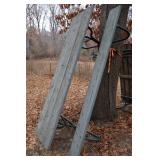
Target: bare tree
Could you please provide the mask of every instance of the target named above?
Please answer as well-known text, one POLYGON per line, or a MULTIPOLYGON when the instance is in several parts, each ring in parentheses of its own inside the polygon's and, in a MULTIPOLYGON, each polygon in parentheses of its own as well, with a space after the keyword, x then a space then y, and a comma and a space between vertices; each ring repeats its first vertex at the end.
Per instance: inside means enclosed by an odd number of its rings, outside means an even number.
POLYGON ((29 28, 35 25, 34 21, 33 10, 33 4, 27 4, 26 7, 26 28, 29 28))
POLYGON ((56 13, 58 9, 57 5, 51 4, 48 5, 48 6, 50 13, 49 21, 50 25, 50 30, 52 34, 52 38, 54 38, 54 34, 57 33, 57 26, 58 26, 56 18, 56 13))
POLYGON ((41 29, 44 30, 45 30, 46 26, 46 20, 48 9, 47 11, 44 7, 43 9, 43 13, 42 17, 43 15, 42 20, 42 25, 41 29))
POLYGON ((35 22, 36 22, 39 34, 40 34, 40 24, 43 12, 43 8, 42 5, 38 4, 33 4, 33 14, 35 22))

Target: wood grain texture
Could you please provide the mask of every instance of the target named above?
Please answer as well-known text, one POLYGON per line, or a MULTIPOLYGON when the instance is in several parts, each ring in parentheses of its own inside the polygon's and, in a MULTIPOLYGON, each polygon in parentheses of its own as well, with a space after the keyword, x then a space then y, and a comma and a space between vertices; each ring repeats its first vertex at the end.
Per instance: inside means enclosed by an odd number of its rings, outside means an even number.
POLYGON ((118 6, 110 11, 105 28, 102 39, 100 47, 99 52, 100 53, 97 59, 94 67, 91 81, 88 88, 87 95, 85 99, 84 105, 83 105, 80 117, 75 133, 70 150, 69 155, 73 156, 77 156, 80 154, 83 144, 87 128, 88 124, 89 123, 93 108, 96 98, 100 84, 104 70, 107 60, 110 46, 112 42, 116 27, 120 13, 121 9, 121 6, 118 6))
POLYGON ((45 102, 38 125, 37 129, 37 133, 40 140, 44 147, 48 149, 51 149, 52 144, 59 118, 61 110, 62 110, 67 93, 68 89, 70 85, 73 73, 75 69, 76 64, 80 54, 80 52, 82 45, 84 36, 88 26, 91 15, 93 9, 93 5, 92 7, 88 8, 73 19, 73 20, 66 38, 65 45, 62 50, 60 60, 58 64, 56 72, 51 84, 50 90, 45 102))
POLYGON ((121 95, 125 96, 132 97, 132 45, 130 44, 125 44, 124 46, 124 50, 131 50, 130 52, 126 53, 125 52, 122 54, 122 58, 121 65, 120 73, 119 77, 120 75, 121 89, 121 95))
POLYGON ((132 79, 132 75, 119 75, 120 78, 127 79, 132 79))

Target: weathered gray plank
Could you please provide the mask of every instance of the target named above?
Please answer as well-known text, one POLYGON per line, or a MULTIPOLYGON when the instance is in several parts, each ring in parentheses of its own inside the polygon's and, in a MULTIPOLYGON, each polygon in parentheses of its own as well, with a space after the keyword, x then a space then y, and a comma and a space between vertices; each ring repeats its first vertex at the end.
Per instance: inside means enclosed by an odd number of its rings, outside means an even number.
POLYGON ((86 132, 87 126, 89 122, 93 108, 97 94, 102 76, 108 56, 109 50, 110 47, 112 42, 116 27, 120 13, 121 9, 121 6, 118 6, 110 11, 107 22, 105 28, 101 43, 99 53, 100 51, 100 53, 96 61, 96 63, 94 67, 91 81, 88 88, 87 95, 85 99, 84 105, 83 105, 80 117, 75 133, 72 143, 69 155, 74 156, 76 156, 80 154, 81 150, 84 140, 86 132))
POLYGON ((54 77, 52 81, 49 93, 44 105, 38 125, 37 129, 37 133, 40 140, 44 147, 48 149, 51 149, 52 144, 58 122, 59 116, 61 111, 63 107, 64 102, 71 80, 76 64, 77 60, 78 60, 83 41, 84 36, 89 23, 90 18, 93 8, 93 6, 92 6, 81 13, 73 19, 72 23, 65 42, 65 46, 63 47, 59 63, 54 77))

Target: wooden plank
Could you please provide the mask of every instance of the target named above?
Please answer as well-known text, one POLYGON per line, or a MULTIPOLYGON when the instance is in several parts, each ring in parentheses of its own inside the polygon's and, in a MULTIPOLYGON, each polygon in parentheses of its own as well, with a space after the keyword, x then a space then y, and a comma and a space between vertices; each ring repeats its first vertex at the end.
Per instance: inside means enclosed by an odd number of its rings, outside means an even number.
POLYGON ((89 8, 88 8, 73 19, 73 20, 68 33, 67 32, 67 37, 65 42, 65 46, 63 47, 59 63, 53 79, 51 85, 50 90, 45 102, 38 125, 37 129, 37 133, 40 140, 44 147, 48 149, 51 149, 55 133, 59 118, 60 113, 63 107, 64 101, 66 97, 67 92, 70 85, 73 73, 75 69, 76 64, 80 54, 80 52, 82 45, 84 36, 87 29, 93 8, 93 6, 89 8))
POLYGON ((86 134, 87 126, 89 122, 93 108, 96 98, 100 84, 101 80, 105 67, 105 65, 107 61, 109 50, 110 47, 112 42, 116 27, 120 13, 121 9, 121 6, 118 6, 110 11, 107 22, 105 28, 101 43, 99 51, 100 53, 97 59, 94 67, 91 81, 88 88, 87 95, 85 99, 84 105, 83 105, 80 117, 74 136, 69 154, 69 155, 74 156, 76 156, 80 154, 82 146, 84 142, 85 134, 86 134))
POLYGON ((125 82, 125 86, 124 86, 125 87, 125 95, 127 96, 128 95, 128 80, 127 77, 125 77, 125 75, 128 75, 128 65, 127 65, 127 59, 124 59, 123 64, 124 65, 123 75, 122 76, 120 75, 120 78, 122 78, 124 81, 125 82), (124 75, 124 76, 123 76, 124 75), (123 77, 123 78, 122 77, 123 77), (125 77, 125 78, 124 77, 125 77))
MULTIPOLYGON (((130 57, 127 58, 128 59, 128 71, 130 76, 131 75, 132 76, 132 54, 131 55, 130 57)), ((129 79, 129 95, 128 96, 132 97, 132 78, 131 79, 129 79)), ((132 53, 132 52, 131 52, 132 53)))
POLYGON ((132 45, 130 44, 126 44, 125 43, 124 48, 122 56, 121 71, 120 70, 121 80, 120 78, 121 82, 121 94, 126 96, 130 96, 131 98, 132 94, 132 45), (128 75, 130 76, 127 76, 128 75))
MULTIPOLYGON (((120 77, 121 90, 121 95, 125 95, 125 84, 124 79, 121 79, 120 77)), ((123 73, 124 67, 123 63, 124 59, 122 56, 121 61, 120 70, 120 74, 123 73)))
POLYGON ((132 79, 132 75, 119 75, 120 78, 127 79, 132 79))

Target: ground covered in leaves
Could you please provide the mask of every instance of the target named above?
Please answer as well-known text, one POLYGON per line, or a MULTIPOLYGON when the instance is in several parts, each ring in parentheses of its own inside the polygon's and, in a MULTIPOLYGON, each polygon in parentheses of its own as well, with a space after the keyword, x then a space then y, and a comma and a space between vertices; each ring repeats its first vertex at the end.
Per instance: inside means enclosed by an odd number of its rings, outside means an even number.
MULTIPOLYGON (((54 143, 52 151, 49 151, 43 148, 38 139, 36 133, 36 128, 41 111, 51 83, 51 76, 47 75, 43 75, 27 74, 27 79, 26 86, 27 90, 26 97, 26 141, 26 155, 30 156, 32 155, 36 156, 41 155, 47 156, 58 155, 67 155, 71 144, 74 133, 74 129, 68 128, 57 129, 55 138, 54 139, 54 143)), ((118 109, 118 116, 115 122, 110 123, 99 121, 90 121, 88 128, 88 130, 96 134, 101 136, 101 142, 92 142, 86 141, 83 148, 81 155, 96 156, 109 156, 132 155, 132 115, 127 112, 123 112, 118 109)), ((73 122, 77 123, 80 113, 82 107, 88 86, 89 81, 86 79, 74 76, 64 105, 64 109, 62 114, 73 122)))

